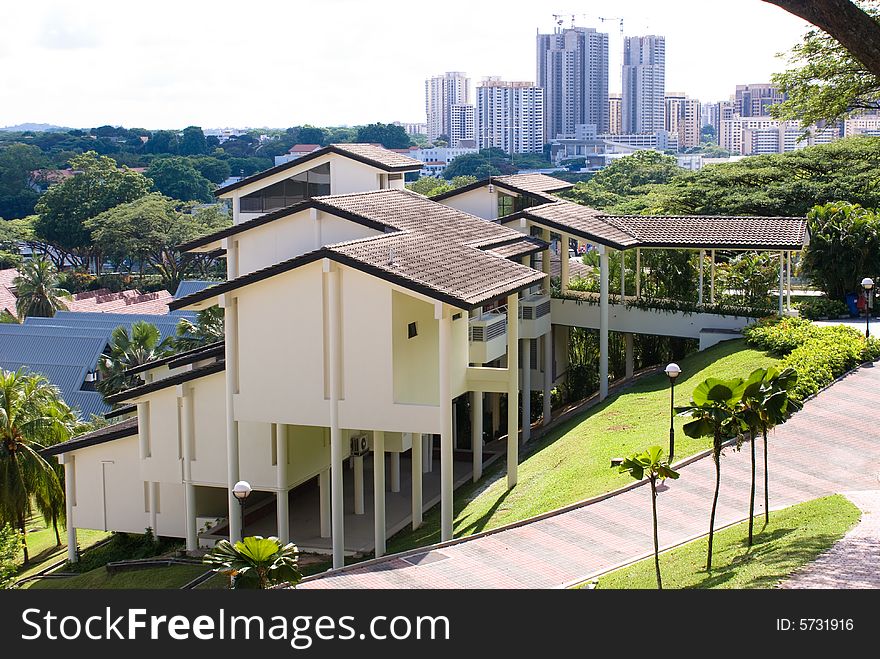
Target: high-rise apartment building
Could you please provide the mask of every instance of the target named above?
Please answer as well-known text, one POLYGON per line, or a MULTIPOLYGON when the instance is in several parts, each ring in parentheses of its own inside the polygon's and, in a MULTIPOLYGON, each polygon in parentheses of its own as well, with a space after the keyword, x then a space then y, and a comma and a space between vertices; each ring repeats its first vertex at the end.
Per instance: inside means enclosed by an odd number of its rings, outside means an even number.
POLYGON ((734 98, 735 112, 742 117, 756 117, 769 116, 768 107, 783 102, 785 97, 774 84, 766 83, 754 84, 737 85, 734 98))
POLYGON ((678 92, 672 92, 665 95, 665 130, 678 134, 678 144, 681 149, 700 145, 701 136, 701 120, 700 103, 698 99, 689 98, 686 94, 678 92))
MULTIPOLYGON (((426 80, 425 87, 425 102, 427 121, 427 131, 428 139, 433 141, 444 135, 451 137, 452 121, 452 106, 470 104, 470 80, 464 72, 448 72, 444 74, 432 77, 426 80)), ((450 146, 458 146, 451 142, 450 146)))
POLYGON ((462 147, 471 147, 475 146, 475 106, 467 104, 457 104, 452 106, 450 113, 449 143, 453 148, 462 147))
POLYGON ((477 145, 479 149, 498 147, 509 153, 542 153, 544 142, 544 89, 531 82, 504 81, 497 77, 487 77, 476 88, 476 123, 477 145))
POLYGON ((833 142, 840 137, 840 126, 836 124, 822 128, 812 125, 807 135, 800 121, 783 121, 767 117, 741 117, 734 115, 731 119, 722 119, 720 134, 720 146, 735 155, 755 155, 775 153, 785 153, 809 146, 833 142))
POLYGON ((664 130, 665 98, 665 38, 661 36, 650 35, 638 37, 625 37, 622 73, 622 129, 624 133, 651 133, 664 130))
POLYGON ((609 131, 608 56, 608 34, 599 32, 592 28, 572 27, 557 29, 553 34, 537 34, 537 85, 544 90, 545 117, 544 140, 549 141, 563 135, 573 135, 578 124, 596 125, 598 131, 603 133, 609 131))
POLYGON ((622 133, 622 122, 621 93, 609 93, 609 128, 608 132, 611 134, 618 134, 622 133))

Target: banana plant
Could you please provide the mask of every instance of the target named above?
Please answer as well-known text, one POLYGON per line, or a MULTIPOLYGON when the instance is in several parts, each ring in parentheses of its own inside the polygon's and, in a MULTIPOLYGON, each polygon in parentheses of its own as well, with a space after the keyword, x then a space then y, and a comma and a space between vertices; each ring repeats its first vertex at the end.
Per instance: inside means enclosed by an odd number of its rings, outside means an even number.
POLYGON ((683 426, 684 434, 691 438, 709 437, 713 439, 712 452, 716 475, 716 479, 710 518, 707 560, 707 571, 711 571, 715 520, 721 477, 720 461, 724 440, 737 436, 745 427, 738 408, 745 386, 745 381, 741 378, 726 380, 708 378, 693 390, 691 404, 676 409, 680 416, 689 417, 693 419, 683 426))
POLYGON ((657 496, 657 480, 674 479, 679 478, 679 473, 673 470, 664 456, 662 446, 652 446, 640 453, 634 453, 624 459, 618 467, 619 473, 628 473, 636 480, 642 480, 646 475, 650 483, 652 503, 654 552, 656 577, 658 590, 662 590, 662 581, 659 560, 658 523, 656 500, 657 496))
POLYGON ((251 536, 233 544, 226 540, 222 540, 202 559, 206 564, 211 565, 214 571, 229 576, 232 589, 266 589, 285 582, 294 588, 303 578, 298 566, 298 549, 292 542, 284 545, 275 537, 251 536))

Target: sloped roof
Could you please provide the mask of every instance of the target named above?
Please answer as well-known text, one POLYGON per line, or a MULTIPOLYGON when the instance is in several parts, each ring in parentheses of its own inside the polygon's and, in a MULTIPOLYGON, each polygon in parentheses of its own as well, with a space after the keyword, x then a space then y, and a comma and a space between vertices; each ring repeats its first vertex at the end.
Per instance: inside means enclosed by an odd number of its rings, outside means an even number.
POLYGON ((554 202, 530 208, 503 219, 505 223, 524 217, 560 231, 566 232, 583 239, 617 249, 625 249, 636 244, 638 239, 621 228, 609 222, 601 212, 591 208, 565 200, 559 200, 554 202))
POLYGON ((114 424, 80 435, 69 440, 49 447, 40 452, 44 457, 57 455, 127 437, 138 435, 138 417, 131 417, 114 424))
POLYGON ((523 194, 548 202, 556 199, 550 193, 568 189, 574 185, 565 181, 543 174, 515 174, 503 176, 492 176, 432 197, 436 201, 441 201, 467 192, 485 187, 491 184, 516 193, 523 194))
POLYGON ((547 243, 534 237, 524 236, 522 238, 509 242, 497 245, 487 249, 486 251, 497 256, 504 258, 512 259, 521 258, 542 251, 547 248, 547 243))
POLYGON ((127 389, 107 397, 107 402, 115 404, 170 387, 223 371, 225 367, 225 361, 221 360, 208 365, 149 383, 127 389))
POLYGON ((11 268, 0 270, 0 312, 5 310, 14 317, 17 316, 16 305, 16 297, 12 291, 12 282, 18 275, 17 269, 11 268))
POLYGON ((185 296, 203 289, 216 283, 216 281, 198 280, 181 280, 174 294, 175 299, 185 296))

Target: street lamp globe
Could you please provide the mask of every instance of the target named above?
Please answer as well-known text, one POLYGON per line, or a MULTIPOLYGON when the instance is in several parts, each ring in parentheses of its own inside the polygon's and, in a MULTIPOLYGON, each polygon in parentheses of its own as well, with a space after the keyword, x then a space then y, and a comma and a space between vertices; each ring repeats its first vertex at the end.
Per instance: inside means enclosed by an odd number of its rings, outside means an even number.
POLYGON ((674 381, 681 373, 681 368, 675 363, 669 363, 665 369, 665 372, 670 379, 674 381))
POLYGON ((252 486, 246 481, 239 481, 234 486, 232 491, 235 498, 243 505, 245 501, 252 492, 252 486))
POLYGON ((868 277, 865 277, 861 282, 861 284, 866 291, 869 291, 873 288, 874 284, 874 280, 868 277))

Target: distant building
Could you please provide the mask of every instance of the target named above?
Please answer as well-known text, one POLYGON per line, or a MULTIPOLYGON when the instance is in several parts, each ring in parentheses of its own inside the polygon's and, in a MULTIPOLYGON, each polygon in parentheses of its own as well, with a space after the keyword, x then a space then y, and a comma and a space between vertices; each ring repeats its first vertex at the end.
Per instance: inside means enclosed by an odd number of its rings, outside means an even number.
POLYGON ((586 168, 590 170, 600 169, 616 158, 642 150, 654 150, 659 151, 678 150, 678 134, 665 131, 659 131, 655 133, 629 134, 597 133, 594 125, 578 125, 574 136, 555 139, 550 143, 551 161, 558 165, 565 161, 582 158, 586 160, 586 168))
POLYGON ((574 135, 576 124, 594 124, 599 132, 609 131, 608 98, 608 34, 599 32, 592 28, 573 27, 564 29, 557 29, 553 34, 537 34, 537 85, 543 88, 545 112, 544 142, 548 142, 558 137, 574 135))
POLYGON ((286 154, 278 156, 275 156, 274 161, 275 166, 294 160, 307 155, 321 148, 321 145, 315 144, 296 144, 290 148, 286 154))
POLYGON ((408 135, 427 135, 427 123, 409 122, 394 121, 392 124, 403 128, 408 135))
POLYGON ((464 72, 447 72, 447 73, 429 78, 425 81, 425 102, 427 122, 427 136, 430 141, 436 141, 442 134, 451 137, 453 107, 459 105, 470 105, 470 80, 464 72))
POLYGON ((790 152, 804 147, 833 142, 840 138, 840 127, 836 125, 820 128, 811 125, 808 135, 804 136, 804 129, 800 121, 783 121, 766 117, 740 117, 735 115, 730 119, 723 119, 721 123, 720 146, 735 155, 754 155, 790 152))
POLYGON ((495 147, 503 149, 506 153, 542 153, 544 140, 544 89, 531 82, 515 82, 503 81, 498 77, 489 77, 484 79, 477 88, 477 142, 480 149, 495 147))
POLYGON ((844 120, 843 125, 843 136, 848 137, 857 135, 880 136, 880 113, 871 113, 869 114, 864 114, 844 120))
POLYGON ((467 104, 457 104, 452 106, 450 113, 449 146, 456 147, 471 145, 475 144, 475 106, 467 104))
POLYGON ((431 147, 422 149, 414 148, 399 151, 404 155, 422 162, 423 166, 419 173, 420 176, 425 176, 442 177, 448 164, 457 157, 461 155, 478 152, 477 147, 431 147))
POLYGON ((646 133, 654 133, 664 130, 665 94, 665 38, 661 36, 650 35, 638 37, 625 37, 622 73, 622 99, 621 103, 622 123, 622 132, 631 134, 646 133))
POLYGON ((622 127, 622 98, 620 93, 611 93, 609 96, 609 128, 608 132, 612 134, 618 134, 623 132, 622 127))
POLYGON ((701 139, 700 123, 701 117, 699 100, 690 98, 686 94, 679 92, 672 92, 665 95, 665 131, 677 133, 679 148, 685 148, 699 146, 701 139))
POLYGON ((734 112, 742 117, 764 117, 769 116, 769 107, 784 101, 785 97, 776 86, 770 83, 737 85, 734 98, 734 112))

